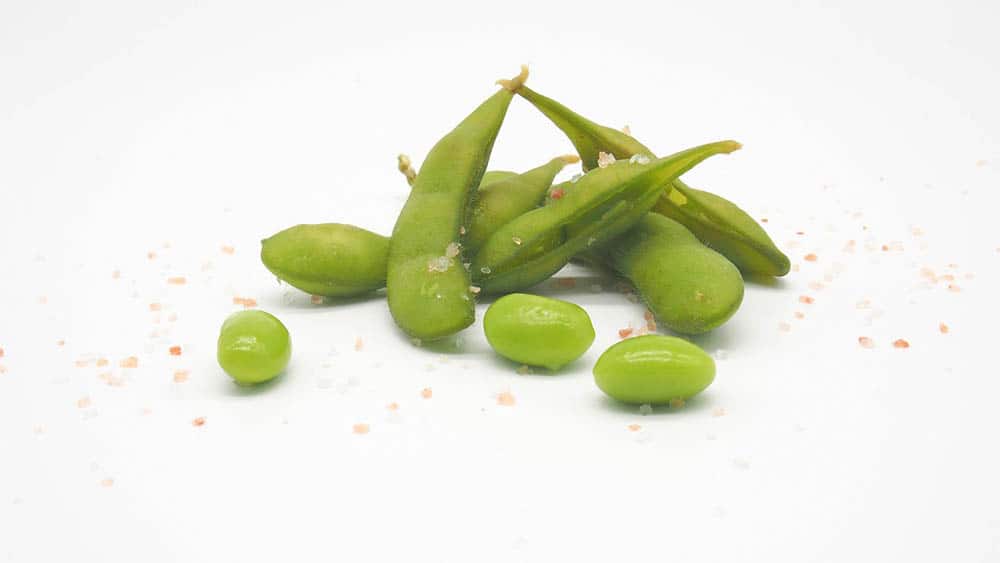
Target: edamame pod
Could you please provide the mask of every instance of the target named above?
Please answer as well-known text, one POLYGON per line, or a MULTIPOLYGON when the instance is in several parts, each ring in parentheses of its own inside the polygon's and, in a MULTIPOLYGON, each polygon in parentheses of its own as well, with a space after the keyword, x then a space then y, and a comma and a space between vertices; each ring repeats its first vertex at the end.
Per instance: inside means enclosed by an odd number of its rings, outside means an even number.
POLYGON ((656 213, 647 213, 636 226, 607 247, 604 253, 613 268, 633 282, 651 311, 665 326, 677 332, 688 334, 700 334, 718 327, 730 318, 740 306, 744 293, 744 282, 738 269, 723 256, 703 244, 680 223, 656 213))
POLYGON ((487 170, 484 174, 480 182, 479 189, 481 190, 487 186, 498 181, 507 179, 518 175, 518 172, 499 170, 487 170))
POLYGON ((678 179, 672 185, 668 194, 657 202, 654 211, 681 223, 703 242, 723 254, 741 270, 750 273, 781 277, 789 272, 790 262, 787 256, 781 252, 761 226, 745 212, 733 203, 717 195, 690 187, 678 179))
POLYGON ((466 219, 472 191, 479 186, 494 143, 513 95, 527 78, 527 68, 523 66, 521 74, 512 80, 502 82, 502 88, 477 108, 432 148, 415 180, 408 199, 397 220, 389 246, 387 274, 388 303, 393 319, 404 332, 417 339, 432 340, 453 334, 472 324, 475 314, 468 273, 462 265, 459 235, 466 219))
POLYGON ((711 357, 697 346, 680 338, 657 335, 646 335, 626 339, 608 348, 595 363, 593 373, 597 386, 609 396, 623 402, 635 404, 671 404, 675 401, 684 401, 701 392, 711 384, 715 375, 715 364, 711 357))
POLYGON ((301 290, 314 295, 337 297, 346 297, 360 295, 384 287, 386 279, 386 263, 389 247, 389 238, 351 225, 332 223, 322 224, 300 225, 289 228, 261 241, 261 260, 268 269, 281 280, 301 290))
POLYGON ((591 246, 596 248, 616 237, 632 226, 653 207, 665 184, 712 155, 732 152, 741 146, 734 141, 723 141, 697 147, 644 164, 622 161, 592 170, 579 179, 573 187, 557 200, 522 215, 504 225, 489 238, 474 258, 471 270, 474 281, 487 293, 518 291, 542 281, 560 269, 577 253, 591 246))
MULTIPOLYGON (((789 260, 777 247, 760 225, 733 203, 707 192, 694 193, 678 179, 665 186, 667 191, 654 210, 680 222, 692 231, 700 240, 716 249, 746 273, 784 276, 789 271, 789 260), (685 201, 692 207, 681 209, 677 201, 685 201)), ((652 151, 628 134, 596 123, 574 112, 565 106, 524 86, 517 93, 531 103, 565 133, 579 153, 585 170, 594 168, 602 151, 619 159, 640 158, 654 158, 652 151)))
POLYGON ((470 218, 467 235, 463 243, 467 251, 471 254, 475 253, 490 236, 509 221, 538 206, 543 200, 548 189, 556 175, 568 164, 579 162, 579 158, 575 154, 555 158, 541 166, 521 174, 495 179, 489 184, 482 184, 470 218))
MULTIPOLYGON (((301 290, 314 295, 337 297, 356 296, 385 287, 389 238, 351 225, 330 223, 326 224, 299 225, 282 231, 262 241, 261 259, 267 268, 281 280, 301 290)), ((490 178, 485 175, 480 189, 497 203, 484 206, 478 220, 474 219, 468 229, 468 238, 481 240, 511 218, 537 207, 552 179, 567 163, 578 160, 576 155, 555 158, 546 164, 521 174, 503 171, 493 171, 490 178), (498 185, 486 189, 491 178, 498 185)), ((399 169, 408 179, 417 176, 407 155, 399 155, 399 169)))

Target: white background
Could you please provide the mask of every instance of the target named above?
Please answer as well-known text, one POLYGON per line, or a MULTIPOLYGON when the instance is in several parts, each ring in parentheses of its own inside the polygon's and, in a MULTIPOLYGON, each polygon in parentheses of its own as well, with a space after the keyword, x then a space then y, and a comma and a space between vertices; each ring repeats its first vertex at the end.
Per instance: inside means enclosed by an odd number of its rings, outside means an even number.
MULTIPOLYGON (((0 7, 0 387, 0 561, 1000 561, 1000 504, 995 316, 1000 255, 1000 46, 996 2, 873 2, 475 3, 10 2, 0 7), (414 349, 393 326, 382 298, 321 306, 277 283, 258 262, 259 239, 295 223, 341 221, 388 233, 409 190, 394 168, 397 152, 410 152, 418 163, 437 139, 494 91, 493 80, 514 75, 520 63, 531 64, 530 85, 603 124, 625 126, 659 154, 726 137, 742 141, 745 150, 708 161, 687 177, 693 184, 726 195, 760 218, 799 269, 774 285, 749 284, 743 307, 728 325, 696 341, 719 360, 716 383, 686 408, 647 415, 605 399, 591 381, 590 366, 624 326, 642 324, 643 308, 582 269, 576 289, 541 289, 583 305, 593 317, 598 337, 588 354, 559 374, 522 375, 490 352, 477 322, 454 350, 414 349), (254 298, 289 326, 296 351, 286 377, 249 391, 232 385, 214 362, 214 340, 234 296, 254 298), (496 404, 502 391, 514 395, 514 406, 496 404), (371 425, 367 435, 351 433, 357 422, 371 425), (184 368, 190 380, 175 384, 173 373, 184 368), (130 355, 139 368, 118 367, 130 355)), ((515 98, 493 154, 493 168, 524 170, 572 149, 566 139, 527 103, 515 98)))

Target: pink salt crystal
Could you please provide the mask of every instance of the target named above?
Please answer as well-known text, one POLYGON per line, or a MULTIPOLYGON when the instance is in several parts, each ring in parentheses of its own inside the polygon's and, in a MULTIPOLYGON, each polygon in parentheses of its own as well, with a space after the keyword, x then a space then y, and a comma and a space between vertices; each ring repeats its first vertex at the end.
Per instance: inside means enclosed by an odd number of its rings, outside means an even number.
POLYGON ((498 405, 503 406, 514 406, 516 402, 515 398, 509 391, 505 391, 498 394, 496 399, 498 405))

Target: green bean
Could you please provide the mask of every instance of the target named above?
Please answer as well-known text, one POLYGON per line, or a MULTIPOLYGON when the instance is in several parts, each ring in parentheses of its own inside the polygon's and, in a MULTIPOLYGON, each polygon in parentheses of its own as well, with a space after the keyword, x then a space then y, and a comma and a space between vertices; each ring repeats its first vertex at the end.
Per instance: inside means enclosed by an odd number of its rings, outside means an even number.
POLYGON ((364 294, 385 286, 386 276, 386 262, 389 246, 389 238, 351 225, 329 223, 310 225, 298 225, 282 231, 262 241, 261 260, 268 269, 281 280, 312 295, 336 297, 346 297, 364 294))
POLYGON ((662 186, 710 156, 737 150, 741 145, 733 141, 723 141, 694 148, 643 164, 623 161, 590 171, 578 180, 573 189, 557 200, 522 215, 504 225, 487 240, 473 260, 471 271, 475 282, 487 293, 518 291, 542 281, 560 269, 577 253, 591 246, 598 247, 624 232, 650 210, 659 197, 662 186))
POLYGON ((679 222, 654 213, 648 213, 635 227, 606 247, 604 254, 614 269, 632 281, 654 315, 671 330, 687 334, 700 334, 720 326, 734 314, 741 304, 744 293, 744 282, 738 269, 723 256, 703 244, 679 222))
POLYGON ((468 272, 462 267, 459 239, 470 201, 470 192, 479 185, 494 143, 513 95, 527 77, 527 67, 522 67, 521 75, 503 83, 500 90, 484 102, 432 148, 415 180, 409 197, 398 218, 390 241, 387 271, 388 305, 396 324, 410 336, 423 340, 432 340, 453 334, 472 324, 475 314, 468 272))
POLYGON ((657 335, 646 335, 627 339, 617 343, 606 350, 594 365, 593 373, 597 386, 609 396, 623 402, 635 404, 672 404, 689 399, 702 391, 713 382, 715 374, 715 364, 711 357, 695 345, 680 338, 657 335))
MULTIPOLYGON (((747 273, 777 276, 785 275, 789 270, 789 260, 777 247, 760 225, 733 203, 709 192, 696 192, 675 178, 653 210, 679 221, 705 243, 710 245, 747 273)), ((628 134, 596 123, 574 112, 565 106, 524 86, 517 93, 534 105, 565 133, 579 153, 585 170, 596 168, 600 153, 607 153, 619 159, 656 157, 651 150, 628 134)))
POLYGON ((287 367, 291 354, 291 343, 288 331, 281 321, 272 315, 261 310, 250 310, 234 313, 225 320, 221 328, 217 344, 217 361, 226 373, 237 382, 243 384, 253 384, 265 382, 276 377, 287 367))
POLYGON ((484 316, 483 325, 487 340, 498 354, 516 362, 536 366, 542 366, 555 370, 577 359, 589 348, 595 337, 593 325, 585 310, 573 303, 536 295, 513 293, 500 298, 491 305, 484 316))

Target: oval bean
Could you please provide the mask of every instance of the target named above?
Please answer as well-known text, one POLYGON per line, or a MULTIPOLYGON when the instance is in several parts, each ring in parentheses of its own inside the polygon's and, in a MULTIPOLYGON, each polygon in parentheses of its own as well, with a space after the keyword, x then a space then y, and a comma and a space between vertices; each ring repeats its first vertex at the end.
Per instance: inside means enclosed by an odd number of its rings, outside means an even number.
POLYGON ((670 404, 675 401, 684 401, 698 394, 711 384, 715 375, 715 364, 711 357, 697 346, 680 338, 657 335, 645 335, 624 340, 608 348, 597 361, 593 369, 595 383, 606 394, 619 401, 635 404, 670 404))
POLYGON ((542 366, 554 370, 567 364, 578 358, 589 348, 595 337, 594 329, 589 316, 584 309, 573 303, 536 295, 515 293, 504 296, 492 304, 484 315, 483 326, 488 341, 498 354, 516 362, 536 366, 542 366))
POLYGON ((287 329, 274 315, 258 310, 248 310, 232 314, 223 322, 217 344, 217 361, 224 371, 237 382, 243 384, 252 384, 261 383, 275 378, 287 367, 291 354, 291 340, 287 329))

